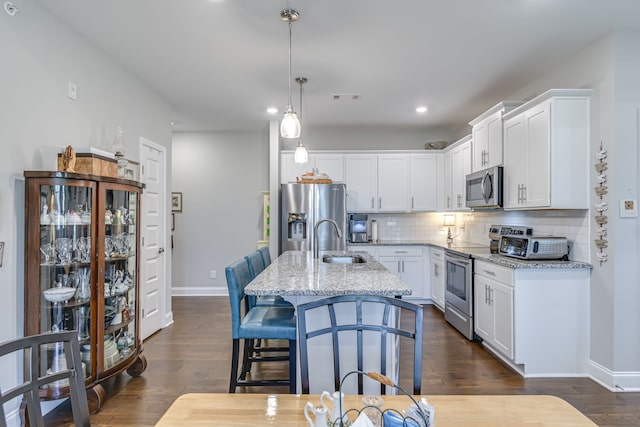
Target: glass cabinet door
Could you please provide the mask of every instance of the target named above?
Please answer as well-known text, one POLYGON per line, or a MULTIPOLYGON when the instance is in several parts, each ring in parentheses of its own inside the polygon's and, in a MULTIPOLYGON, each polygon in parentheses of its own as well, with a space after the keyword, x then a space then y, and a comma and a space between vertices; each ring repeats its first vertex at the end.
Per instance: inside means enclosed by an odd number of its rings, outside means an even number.
POLYGON ((138 248, 137 224, 138 220, 138 203, 139 193, 120 189, 116 186, 105 185, 100 199, 101 213, 101 225, 103 229, 101 247, 104 254, 104 267, 100 279, 102 283, 104 316, 102 340, 104 340, 103 357, 103 370, 106 371, 127 361, 137 355, 138 327, 135 314, 138 308, 137 294, 138 248))
MULTIPOLYGON (((92 220, 92 212, 96 207, 95 184, 88 182, 67 182, 59 180, 52 183, 40 183, 32 188, 37 191, 38 202, 37 225, 29 234, 34 241, 33 257, 27 260, 28 270, 27 274, 34 287, 38 283, 40 296, 36 299, 34 294, 33 303, 39 307, 39 319, 33 319, 31 326, 27 325, 26 334, 76 330, 82 354, 85 379, 93 375, 92 351, 95 334, 91 322, 92 293, 94 288, 92 284, 93 261, 92 250, 95 226, 92 220)), ((66 367, 64 351, 60 343, 52 347, 42 350, 40 366, 43 371, 55 372, 66 367)), ((43 393, 51 398, 68 393, 68 381, 60 381, 49 386, 43 393)))

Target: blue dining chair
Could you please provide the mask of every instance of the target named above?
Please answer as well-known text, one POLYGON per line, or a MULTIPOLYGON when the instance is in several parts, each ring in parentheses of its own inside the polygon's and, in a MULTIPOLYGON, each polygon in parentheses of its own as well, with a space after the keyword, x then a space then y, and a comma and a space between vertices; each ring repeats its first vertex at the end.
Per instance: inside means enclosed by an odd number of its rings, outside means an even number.
POLYGON ((238 386, 289 386, 290 393, 296 393, 296 319, 293 307, 263 306, 249 306, 247 296, 244 292, 245 287, 251 280, 248 262, 244 259, 236 261, 225 268, 231 309, 232 359, 229 392, 233 394, 238 386), (289 379, 281 379, 247 380, 246 376, 251 370, 252 362, 272 362, 289 361, 289 379), (288 340, 287 355, 282 355, 281 348, 263 348, 259 354, 254 354, 254 340, 288 340), (240 340, 244 340, 242 367, 239 375, 238 370, 240 340))

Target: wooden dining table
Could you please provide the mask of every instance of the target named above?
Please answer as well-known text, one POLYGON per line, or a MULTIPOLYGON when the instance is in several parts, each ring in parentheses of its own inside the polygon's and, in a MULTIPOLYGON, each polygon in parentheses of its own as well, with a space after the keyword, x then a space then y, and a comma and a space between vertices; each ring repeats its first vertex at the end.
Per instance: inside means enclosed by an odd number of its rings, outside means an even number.
MULTIPOLYGON (((567 427, 598 426, 562 398, 546 395, 433 395, 431 396, 420 396, 417 400, 424 397, 435 410, 434 424, 438 427, 516 427, 520 426, 535 427, 553 426, 558 427, 567 427)), ((320 405, 320 395, 256 394, 189 393, 182 395, 174 401, 156 425, 157 427, 192 426, 259 426, 263 425, 286 426, 310 426, 304 415, 305 404, 310 401, 315 407, 320 405)), ((393 408, 401 411, 411 406, 411 400, 405 395, 384 395, 382 409, 393 408)), ((362 396, 346 395, 344 401, 345 408, 362 409, 362 396)))

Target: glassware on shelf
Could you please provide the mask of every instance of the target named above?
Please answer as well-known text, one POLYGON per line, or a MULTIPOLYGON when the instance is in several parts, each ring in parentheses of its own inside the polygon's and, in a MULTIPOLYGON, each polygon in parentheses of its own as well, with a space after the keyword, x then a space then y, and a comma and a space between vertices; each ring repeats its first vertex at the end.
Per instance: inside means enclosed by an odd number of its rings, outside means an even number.
POLYGON ((117 347, 119 351, 122 359, 128 357, 131 353, 131 347, 133 344, 133 340, 131 339, 127 330, 124 330, 119 337, 117 341, 117 347))
POLYGON ((53 264, 55 261, 55 257, 56 255, 55 250, 55 246, 51 243, 46 243, 40 247, 40 251, 43 255, 45 259, 44 260, 44 264, 53 264))
POLYGON ((70 264, 71 260, 72 252, 72 241, 70 238, 62 237, 56 239, 56 251, 61 264, 65 265, 70 264))
POLYGON ((77 294, 77 298, 82 301, 90 299, 91 295, 90 270, 89 268, 85 267, 79 269, 77 274, 79 274, 79 282, 77 294))
POLYGON ((76 308, 76 328, 78 332, 78 339, 80 342, 89 340, 90 336, 90 306, 83 305, 76 308))

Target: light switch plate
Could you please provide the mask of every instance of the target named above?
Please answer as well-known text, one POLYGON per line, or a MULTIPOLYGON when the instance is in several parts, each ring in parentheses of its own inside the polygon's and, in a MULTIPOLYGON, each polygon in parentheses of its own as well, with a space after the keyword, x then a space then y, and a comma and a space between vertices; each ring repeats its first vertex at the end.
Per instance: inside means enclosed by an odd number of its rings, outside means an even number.
POLYGON ((620 201, 620 218, 636 218, 638 215, 637 204, 637 200, 633 199, 624 199, 620 201))

